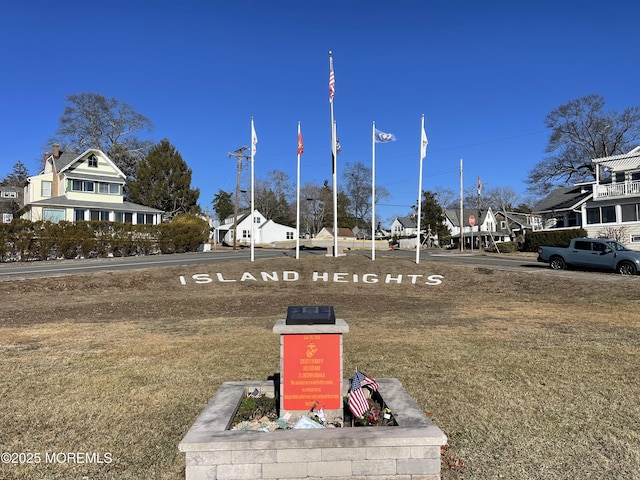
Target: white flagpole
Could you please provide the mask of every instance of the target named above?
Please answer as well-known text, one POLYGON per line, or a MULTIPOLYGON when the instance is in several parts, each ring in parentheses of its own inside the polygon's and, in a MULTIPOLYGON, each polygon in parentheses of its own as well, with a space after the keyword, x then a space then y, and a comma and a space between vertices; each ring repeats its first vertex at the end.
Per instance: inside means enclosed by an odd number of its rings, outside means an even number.
POLYGON ((333 65, 332 52, 329 50, 330 79, 329 82, 330 96, 329 100, 330 104, 330 112, 332 135, 331 135, 332 161, 332 176, 333 198, 333 225, 334 235, 333 256, 338 257, 338 231, 337 208, 337 135, 336 126, 334 118, 334 111, 333 98, 335 90, 335 79, 333 65))
POLYGON ((372 261, 375 261, 375 121, 373 121, 372 126, 372 201, 372 211, 371 230, 372 234, 371 247, 372 251, 371 256, 372 261))
POLYGON ((250 257, 251 261, 254 262, 254 227, 255 223, 254 214, 254 159, 256 147, 257 139, 255 132, 253 115, 251 121, 251 206, 250 208, 251 212, 250 216, 251 222, 250 257))
POLYGON ((337 188, 338 190, 337 181, 337 130, 336 123, 334 120, 333 127, 333 195, 333 215, 334 219, 333 223, 334 227, 334 237, 333 256, 336 257, 338 256, 338 221, 337 214, 338 210, 337 205, 337 188))
POLYGON ((459 248, 462 253, 464 250, 464 236, 463 231, 464 223, 463 214, 464 216, 463 203, 463 159, 460 159, 460 192, 459 213, 460 235, 460 243, 459 248))
MULTIPOLYGON (((299 254, 300 244, 299 240, 300 236, 300 231, 299 227, 300 221, 300 149, 298 145, 297 153, 297 187, 296 210, 296 259, 299 259, 299 254)), ((298 123, 298 141, 300 138, 301 132, 300 121, 298 123)))
POLYGON ((417 216, 417 235, 416 258, 416 263, 419 264, 420 258, 420 250, 421 212, 422 184, 423 168, 423 160, 426 153, 426 149, 423 143, 425 140, 424 119, 424 115, 423 113, 421 123, 420 159, 419 176, 418 203, 417 216))

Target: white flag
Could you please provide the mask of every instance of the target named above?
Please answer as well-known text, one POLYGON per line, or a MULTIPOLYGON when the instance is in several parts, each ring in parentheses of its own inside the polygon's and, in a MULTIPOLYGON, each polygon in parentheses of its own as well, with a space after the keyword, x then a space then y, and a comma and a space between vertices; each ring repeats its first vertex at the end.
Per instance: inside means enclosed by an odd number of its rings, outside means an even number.
POLYGON ((252 155, 253 157, 256 153, 256 145, 257 147, 258 140, 254 126, 253 119, 252 120, 251 127, 252 141, 251 139, 252 147, 252 155))
POLYGON ((423 125, 422 129, 421 144, 421 159, 423 159, 426 157, 426 153, 428 142, 427 136, 423 125))

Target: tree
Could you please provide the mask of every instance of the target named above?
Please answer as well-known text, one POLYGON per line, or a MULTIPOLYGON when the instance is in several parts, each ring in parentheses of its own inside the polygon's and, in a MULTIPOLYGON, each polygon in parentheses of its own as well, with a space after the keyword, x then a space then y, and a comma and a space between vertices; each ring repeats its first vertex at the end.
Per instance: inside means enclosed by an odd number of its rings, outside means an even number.
POLYGON ((551 155, 536 164, 529 174, 527 180, 531 193, 545 194, 558 185, 568 185, 579 182, 593 180, 595 176, 595 168, 591 159, 626 153, 635 147, 640 137, 640 107, 636 106, 627 108, 621 113, 604 110, 605 99, 601 96, 595 94, 576 99, 553 110, 545 119, 545 125, 552 131, 545 151, 551 155))
POLYGON ((50 143, 59 143, 62 149, 82 152, 89 148, 99 149, 106 153, 123 172, 128 177, 132 177, 136 173, 137 164, 145 157, 153 143, 149 140, 141 140, 135 136, 138 132, 154 128, 151 120, 136 111, 132 106, 127 103, 92 92, 84 92, 67 96, 67 104, 60 119, 56 138, 50 143))
MULTIPOLYGON (((343 175, 344 193, 349 201, 349 212, 358 226, 369 225, 372 211, 372 170, 360 162, 346 164, 343 175)), ((384 187, 380 186, 376 186, 376 192, 375 199, 376 203, 390 196, 389 191, 384 187)))
POLYGON ((22 187, 26 186, 28 177, 29 177, 28 171, 24 164, 19 160, 13 167, 12 173, 8 174, 0 183, 0 185, 12 186, 17 187, 22 187))
POLYGON ((445 217, 443 208, 437 200, 437 196, 435 193, 428 191, 423 191, 423 196, 421 208, 421 230, 431 232, 431 235, 437 235, 439 242, 441 246, 448 244, 450 240, 450 232, 445 223, 445 217))
POLYGON ((233 196, 231 192, 227 192, 219 189, 217 194, 215 194, 212 204, 217 217, 220 222, 223 222, 225 219, 234 214, 234 209, 233 196))
POLYGON ((272 220, 277 223, 288 225, 293 225, 294 223, 290 201, 292 197, 293 188, 290 183, 288 175, 282 171, 274 170, 267 173, 269 177, 267 180, 256 180, 255 184, 254 201, 255 208, 267 218, 272 220))
POLYGON ((129 183, 129 192, 131 201, 145 205, 165 211, 168 218, 172 218, 180 213, 195 213, 200 211, 197 203, 199 196, 199 189, 190 189, 192 172, 176 149, 167 139, 163 139, 157 144, 153 146, 145 159, 140 162, 136 174, 136 178, 129 183))

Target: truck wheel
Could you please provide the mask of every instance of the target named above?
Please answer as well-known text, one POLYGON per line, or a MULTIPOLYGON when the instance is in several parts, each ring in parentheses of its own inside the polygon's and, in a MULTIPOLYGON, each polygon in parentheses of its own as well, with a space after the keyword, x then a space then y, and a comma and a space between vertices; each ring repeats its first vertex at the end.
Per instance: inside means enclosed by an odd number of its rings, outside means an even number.
POLYGON ((636 266, 631 262, 627 261, 623 261, 618 264, 616 270, 619 274, 626 275, 635 275, 637 272, 636 266))
POLYGON ((566 268, 566 264, 562 257, 556 256, 555 256, 550 259, 550 268, 556 270, 563 270, 566 268))

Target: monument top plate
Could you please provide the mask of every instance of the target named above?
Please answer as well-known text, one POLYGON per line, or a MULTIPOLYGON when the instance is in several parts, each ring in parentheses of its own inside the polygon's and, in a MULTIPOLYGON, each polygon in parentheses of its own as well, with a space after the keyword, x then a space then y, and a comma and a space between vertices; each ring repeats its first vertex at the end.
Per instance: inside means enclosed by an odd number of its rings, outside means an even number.
POLYGON ((285 320, 285 325, 334 325, 336 322, 335 312, 333 306, 289 306, 287 309, 287 316, 285 320))

